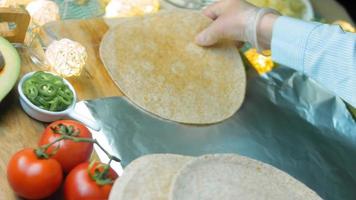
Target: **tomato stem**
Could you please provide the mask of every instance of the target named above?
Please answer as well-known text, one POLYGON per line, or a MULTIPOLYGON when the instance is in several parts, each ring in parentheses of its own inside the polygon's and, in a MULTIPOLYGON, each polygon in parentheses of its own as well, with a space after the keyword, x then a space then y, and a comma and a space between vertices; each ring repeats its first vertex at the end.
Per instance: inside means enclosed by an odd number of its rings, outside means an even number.
POLYGON ((108 175, 110 171, 110 164, 112 160, 110 159, 108 163, 109 164, 99 164, 95 166, 93 174, 91 171, 95 163, 95 162, 90 163, 89 167, 88 168, 88 174, 91 178, 92 180, 96 182, 96 184, 101 186, 109 184, 111 184, 115 181, 108 176, 108 175))
POLYGON ((47 151, 49 147, 58 142, 64 139, 64 138, 63 134, 62 136, 53 141, 52 142, 45 145, 39 147, 35 149, 35 153, 39 159, 40 158, 47 159, 52 156, 53 155, 51 155, 45 152, 47 151))
POLYGON ((49 147, 58 142, 62 140, 70 140, 74 142, 78 142, 93 143, 97 145, 107 156, 110 160, 110 163, 112 159, 113 160, 117 162, 121 162, 122 161, 118 158, 112 155, 107 151, 105 149, 96 139, 84 138, 76 137, 63 134, 61 134, 61 136, 52 142, 48 144, 42 146, 37 149, 39 149, 43 150, 45 153, 49 147))
POLYGON ((49 147, 58 142, 64 139, 64 136, 62 136, 58 138, 52 142, 42 146, 43 147, 39 147, 46 151, 49 147))
POLYGON ((66 135, 62 135, 63 138, 66 139, 71 140, 75 142, 80 142, 93 143, 97 145, 107 156, 110 160, 114 160, 115 161, 120 162, 122 161, 118 158, 112 155, 101 145, 100 144, 96 139, 84 138, 75 137, 66 135))
POLYGON ((51 127, 50 127, 53 132, 61 135, 76 136, 80 135, 79 134, 79 131, 75 129, 75 127, 71 125, 68 126, 63 124, 58 124, 58 125, 51 127))
MULTIPOLYGON (((93 176, 88 170, 88 172, 91 177, 98 185, 102 185, 111 184, 113 183, 113 180, 107 176, 109 175, 110 165, 112 161, 121 162, 121 160, 115 156, 111 155, 96 139, 86 138, 77 137, 78 133, 73 127, 68 127, 65 125, 61 124, 60 126, 52 128, 52 130, 56 133, 61 135, 61 136, 57 138, 57 139, 50 143, 39 147, 35 149, 35 151, 36 155, 40 158, 48 159, 50 157, 55 154, 55 152, 49 153, 51 154, 46 153, 46 152, 50 146, 54 145, 54 144, 63 140, 70 140, 74 142, 78 142, 91 143, 96 144, 106 155, 109 159, 109 160, 108 164, 106 164, 100 165, 95 168, 95 172, 93 176), (101 171, 100 167, 103 167, 101 171)), ((89 169, 93 168, 93 164, 89 165, 89 169)))

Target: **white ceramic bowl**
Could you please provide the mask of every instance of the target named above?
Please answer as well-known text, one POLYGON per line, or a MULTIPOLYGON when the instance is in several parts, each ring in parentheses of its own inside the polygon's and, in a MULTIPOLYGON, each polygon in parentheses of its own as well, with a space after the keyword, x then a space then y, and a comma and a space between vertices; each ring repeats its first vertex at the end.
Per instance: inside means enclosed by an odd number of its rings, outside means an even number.
POLYGON ((85 125, 92 129, 96 131, 98 131, 102 128, 94 121, 90 120, 83 116, 75 112, 74 111, 77 99, 76 93, 72 85, 65 79, 63 79, 64 82, 69 88, 73 93, 73 101, 72 103, 66 110, 58 112, 54 112, 42 109, 33 104, 24 94, 22 88, 23 83, 35 73, 36 72, 30 72, 23 76, 19 82, 18 87, 18 91, 20 98, 20 103, 23 109, 28 115, 37 120, 44 122, 51 122, 65 118, 71 118, 81 122, 85 125))

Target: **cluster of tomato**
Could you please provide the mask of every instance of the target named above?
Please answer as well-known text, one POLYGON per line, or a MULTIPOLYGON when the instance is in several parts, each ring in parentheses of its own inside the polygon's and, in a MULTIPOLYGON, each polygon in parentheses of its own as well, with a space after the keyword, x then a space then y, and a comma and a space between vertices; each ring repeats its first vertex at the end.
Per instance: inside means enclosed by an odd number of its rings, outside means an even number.
POLYGON ((61 120, 51 124, 46 128, 39 141, 37 148, 26 148, 18 152, 10 159, 7 169, 7 177, 10 185, 16 194, 27 199, 42 199, 50 196, 59 190, 64 193, 64 198, 68 200, 93 199, 108 199, 113 182, 118 176, 108 165, 97 162, 88 163, 93 150, 93 142, 79 142, 68 139, 63 139, 63 134, 74 138, 91 140, 92 136, 89 130, 83 125, 75 121, 69 120, 61 120))

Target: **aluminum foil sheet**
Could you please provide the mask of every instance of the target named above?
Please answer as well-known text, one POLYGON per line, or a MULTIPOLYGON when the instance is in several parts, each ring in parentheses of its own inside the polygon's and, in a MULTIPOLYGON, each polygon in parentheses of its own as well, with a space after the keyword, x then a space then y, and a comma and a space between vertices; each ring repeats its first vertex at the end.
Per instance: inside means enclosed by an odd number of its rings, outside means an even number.
POLYGON ((324 199, 356 199, 356 124, 354 120, 341 99, 331 94, 309 78, 288 68, 281 67, 264 76, 258 76, 251 71, 248 74, 248 82, 246 99, 241 109, 231 118, 221 123, 207 126, 194 126, 180 124, 160 119, 139 109, 124 98, 116 97, 95 100, 81 103, 90 110, 91 114, 103 127, 101 132, 97 133, 105 142, 106 148, 123 160, 121 165, 125 166, 135 159, 145 154, 160 153, 172 153, 197 156, 212 153, 236 153, 268 163, 290 174, 314 190, 324 199))

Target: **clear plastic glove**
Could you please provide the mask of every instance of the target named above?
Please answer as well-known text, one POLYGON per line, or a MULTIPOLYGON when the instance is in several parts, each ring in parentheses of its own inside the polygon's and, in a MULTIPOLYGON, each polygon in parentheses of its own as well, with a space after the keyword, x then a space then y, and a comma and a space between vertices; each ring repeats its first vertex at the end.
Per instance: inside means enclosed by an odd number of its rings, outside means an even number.
POLYGON ((264 49, 268 49, 271 41, 273 24, 278 16, 276 12, 269 10, 266 12, 259 12, 263 10, 243 0, 221 0, 211 5, 204 10, 203 14, 214 20, 211 25, 201 32, 196 38, 196 44, 203 46, 210 46, 222 39, 227 39, 236 41, 238 45, 242 42, 248 42, 255 47, 260 46, 264 49))

